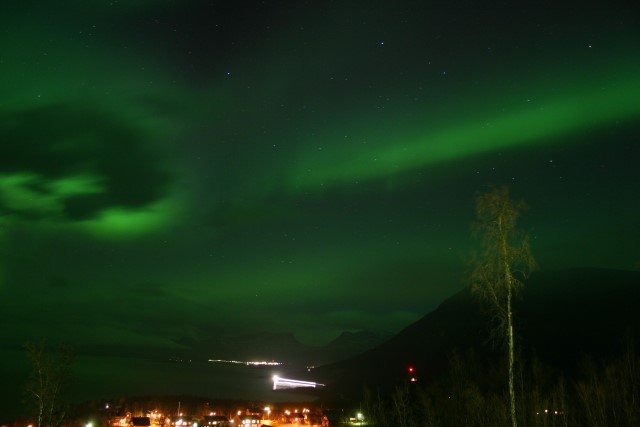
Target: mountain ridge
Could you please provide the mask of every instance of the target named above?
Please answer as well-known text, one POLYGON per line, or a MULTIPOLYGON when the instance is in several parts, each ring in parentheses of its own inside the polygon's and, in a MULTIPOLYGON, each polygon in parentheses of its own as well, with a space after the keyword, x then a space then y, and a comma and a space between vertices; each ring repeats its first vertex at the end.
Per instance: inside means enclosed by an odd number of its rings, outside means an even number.
MULTIPOLYGON (((585 355, 603 359, 621 350, 623 338, 629 333, 636 342, 640 342, 640 320, 637 308, 640 304, 640 272, 592 268, 573 268, 565 270, 536 271, 527 281, 521 293, 514 303, 518 344, 525 357, 534 357, 571 375, 577 368, 579 359, 585 355)), ((500 356, 500 350, 487 344, 490 330, 487 321, 487 311, 476 296, 466 287, 445 300, 436 308, 382 344, 350 359, 318 368, 313 372, 317 380, 328 384, 326 393, 349 395, 361 394, 363 384, 391 386, 407 378, 407 366, 414 366, 416 378, 421 381, 428 381, 445 372, 452 352, 472 352, 487 360, 500 356)))

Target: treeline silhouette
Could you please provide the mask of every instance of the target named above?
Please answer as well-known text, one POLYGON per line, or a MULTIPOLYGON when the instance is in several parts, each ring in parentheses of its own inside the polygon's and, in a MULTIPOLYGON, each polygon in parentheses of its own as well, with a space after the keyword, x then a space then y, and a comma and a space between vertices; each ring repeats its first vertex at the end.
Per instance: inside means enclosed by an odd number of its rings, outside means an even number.
MULTIPOLYGON (((535 357, 525 361, 521 356, 516 366, 517 418, 520 426, 640 426, 640 357, 631 339, 627 338, 623 353, 610 359, 597 361, 587 356, 583 357, 576 372, 569 377, 557 369, 543 364, 535 357)), ((463 355, 456 352, 450 355, 448 371, 424 385, 407 382, 388 392, 365 388, 362 403, 362 407, 369 420, 369 425, 405 427, 422 426, 504 426, 511 425, 508 394, 504 383, 504 360, 494 363, 471 352, 463 355)))

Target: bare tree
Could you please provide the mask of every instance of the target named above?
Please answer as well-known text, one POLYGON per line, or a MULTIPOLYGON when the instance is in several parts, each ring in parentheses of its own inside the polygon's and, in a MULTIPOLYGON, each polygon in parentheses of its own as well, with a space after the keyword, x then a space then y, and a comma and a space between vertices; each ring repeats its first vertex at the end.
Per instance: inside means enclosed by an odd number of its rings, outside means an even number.
POLYGON ((30 342, 25 345, 27 356, 31 364, 31 371, 26 386, 26 392, 36 405, 37 427, 58 427, 63 421, 66 414, 62 404, 62 394, 70 376, 73 353, 70 347, 63 345, 55 352, 48 351, 43 340, 38 345, 30 342))
POLYGON ((516 228, 517 219, 525 206, 522 202, 513 202, 510 198, 508 188, 502 187, 476 197, 476 220, 474 228, 481 241, 481 251, 475 261, 472 276, 472 288, 489 305, 494 323, 493 336, 499 338, 501 342, 506 342, 508 366, 508 388, 511 423, 513 427, 517 427, 514 377, 514 342, 513 309, 512 304, 514 296, 523 285, 523 281, 535 267, 535 261, 531 253, 527 236, 518 232, 516 228))
POLYGON ((407 382, 403 385, 396 388, 392 396, 392 407, 395 420, 394 424, 398 427, 407 427, 412 424, 411 421, 411 411, 410 392, 407 382))

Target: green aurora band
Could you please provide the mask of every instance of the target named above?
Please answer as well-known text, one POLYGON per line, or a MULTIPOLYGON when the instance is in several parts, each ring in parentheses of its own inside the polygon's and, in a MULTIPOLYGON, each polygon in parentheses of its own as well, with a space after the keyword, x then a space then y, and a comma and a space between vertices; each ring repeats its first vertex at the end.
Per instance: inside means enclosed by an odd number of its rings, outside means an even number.
MULTIPOLYGON (((467 119, 456 121, 442 128, 424 130, 419 126, 410 134, 395 134, 371 137, 371 148, 356 150, 333 148, 302 158, 290 179, 290 184, 295 190, 306 191, 324 186, 349 185, 366 180, 377 179, 438 163, 454 160, 488 152, 536 144, 550 144, 564 136, 589 132, 613 123, 626 122, 640 117, 640 79, 636 75, 632 78, 620 79, 603 87, 588 86, 577 93, 560 96, 544 101, 537 100, 534 104, 515 112, 487 114, 481 109, 467 119)), ((362 139, 366 139, 372 133, 369 129, 363 131, 362 139)), ((374 130, 379 126, 372 123, 374 130)))

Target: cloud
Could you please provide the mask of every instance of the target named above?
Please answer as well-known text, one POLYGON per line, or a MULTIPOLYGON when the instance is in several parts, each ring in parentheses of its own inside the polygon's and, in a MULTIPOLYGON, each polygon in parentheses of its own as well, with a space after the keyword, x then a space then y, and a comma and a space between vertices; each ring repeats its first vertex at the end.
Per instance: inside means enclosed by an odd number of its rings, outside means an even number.
POLYGON ((0 113, 0 132, 6 142, 0 146, 0 209, 23 219, 43 218, 60 220, 79 221, 98 218, 110 209, 128 210, 145 208, 165 198, 173 176, 162 167, 160 158, 151 148, 147 136, 132 123, 127 123, 109 114, 88 108, 69 105, 56 105, 14 112, 0 113))

